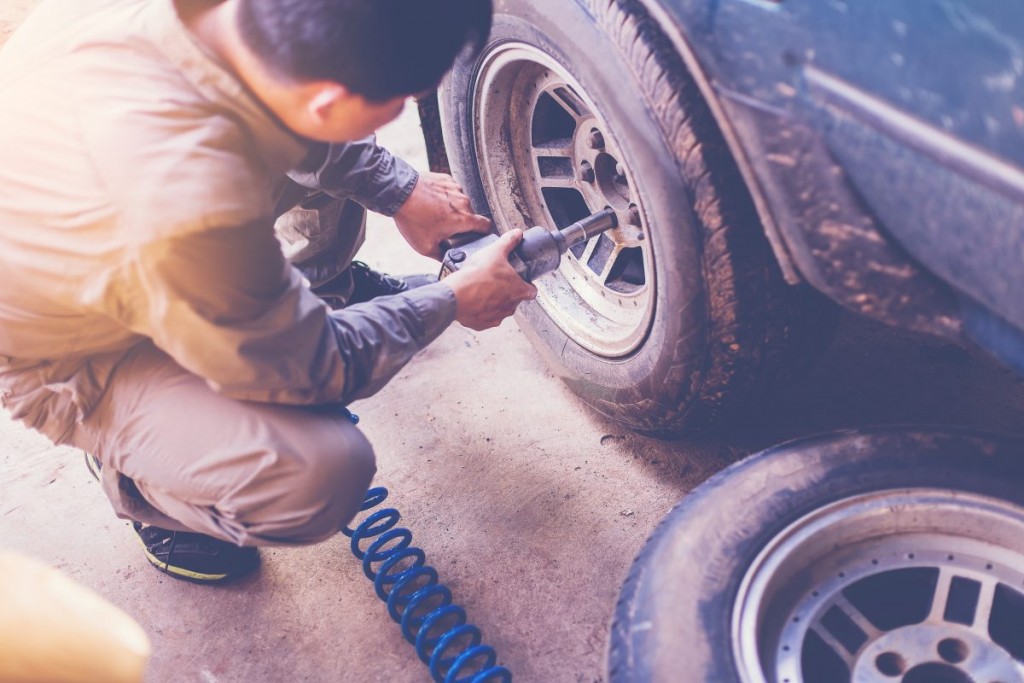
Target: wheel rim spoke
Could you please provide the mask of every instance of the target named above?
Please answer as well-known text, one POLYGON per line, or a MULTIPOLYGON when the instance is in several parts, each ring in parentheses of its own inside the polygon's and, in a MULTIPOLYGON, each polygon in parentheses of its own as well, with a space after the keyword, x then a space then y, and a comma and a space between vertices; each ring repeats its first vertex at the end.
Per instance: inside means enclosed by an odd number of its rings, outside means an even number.
POLYGON ((996 594, 996 590, 998 586, 998 582, 994 580, 986 580, 982 582, 981 590, 976 608, 974 612, 974 618, 970 629, 986 638, 989 633, 989 625, 996 594))
POLYGON ((554 175, 550 176, 546 176, 542 175, 539 181, 540 188, 562 188, 579 189, 579 182, 572 176, 567 177, 554 175))
POLYGON ((582 263, 587 263, 593 255, 598 243, 598 238, 593 238, 587 242, 584 250, 578 259, 582 263))
POLYGON ((872 640, 881 635, 882 631, 874 626, 870 620, 855 606, 844 597, 840 595, 836 599, 834 603, 864 634, 868 640, 872 640))
POLYGON ((589 109, 583 101, 567 86, 562 85, 558 85, 548 88, 545 92, 567 112, 567 113, 578 121, 581 121, 591 116, 589 109))
POLYGON ((599 237, 594 240, 597 244, 593 252, 596 257, 599 253, 604 262, 598 261, 592 264, 588 261, 587 265, 592 271, 596 273, 598 281, 604 286, 608 285, 611 273, 622 251, 622 247, 610 240, 602 241, 599 237), (612 245, 606 255, 601 248, 610 243, 612 245))
POLYGON ((823 637, 826 632, 829 636, 830 642, 837 642, 843 648, 843 652, 836 652, 842 656, 847 653, 852 660, 866 644, 876 639, 881 633, 858 608, 840 594, 834 600, 831 608, 825 612, 816 624, 816 632, 823 637))
POLYGON ((954 623, 963 625, 982 636, 987 637, 991 615, 999 582, 993 579, 976 580, 964 577, 960 572, 942 567, 937 583, 933 602, 928 621, 934 623, 954 623), (963 595, 969 592, 968 605, 964 603, 963 595))
POLYGON ((948 605, 952 583, 955 577, 955 572, 942 567, 937 581, 933 600, 930 613, 929 612, 928 621, 937 622, 944 621, 948 605))
POLYGON ((841 660, 848 670, 852 671, 856 663, 856 653, 850 653, 846 648, 830 631, 819 624, 818 624, 808 630, 818 636, 824 643, 841 660))
POLYGON ((574 159, 574 150, 571 143, 567 143, 555 141, 537 144, 532 147, 532 152, 535 158, 539 159, 544 157, 555 158, 563 158, 574 159))

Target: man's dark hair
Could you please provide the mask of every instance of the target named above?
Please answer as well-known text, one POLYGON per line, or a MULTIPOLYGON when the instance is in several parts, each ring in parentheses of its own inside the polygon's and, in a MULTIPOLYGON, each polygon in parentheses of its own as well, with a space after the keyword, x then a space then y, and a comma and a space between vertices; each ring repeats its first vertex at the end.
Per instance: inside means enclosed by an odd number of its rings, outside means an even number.
POLYGON ((481 50, 489 35, 492 19, 492 0, 242 0, 239 6, 239 28, 245 44, 278 76, 294 82, 325 80, 336 82, 371 101, 382 102, 396 97, 415 95, 435 88, 463 49, 481 50))

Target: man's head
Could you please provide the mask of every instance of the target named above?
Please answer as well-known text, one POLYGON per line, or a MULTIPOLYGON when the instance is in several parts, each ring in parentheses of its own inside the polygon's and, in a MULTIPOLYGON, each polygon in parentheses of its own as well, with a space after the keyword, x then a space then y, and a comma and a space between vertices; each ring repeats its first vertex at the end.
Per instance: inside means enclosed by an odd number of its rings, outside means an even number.
POLYGON ((240 0, 237 11, 238 30, 245 46, 265 69, 271 82, 264 85, 277 90, 270 105, 287 126, 311 139, 339 142, 363 137, 398 116, 407 98, 434 89, 464 49, 481 49, 490 32, 493 0, 240 0))

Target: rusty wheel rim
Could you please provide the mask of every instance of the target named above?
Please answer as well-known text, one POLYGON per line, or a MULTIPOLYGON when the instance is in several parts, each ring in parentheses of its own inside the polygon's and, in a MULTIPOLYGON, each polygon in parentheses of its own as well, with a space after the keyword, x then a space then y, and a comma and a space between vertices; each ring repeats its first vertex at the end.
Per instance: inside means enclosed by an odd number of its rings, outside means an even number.
POLYGON ((648 335, 654 314, 656 289, 653 246, 636 174, 629 167, 615 131, 608 126, 595 103, 572 76, 549 55, 522 43, 504 43, 493 48, 483 59, 473 91, 473 111, 476 148, 484 191, 500 231, 542 225, 549 228, 561 227, 608 206, 616 211, 620 226, 573 249, 557 272, 537 282, 540 306, 569 337, 593 353, 608 358, 624 358, 640 347, 648 335))

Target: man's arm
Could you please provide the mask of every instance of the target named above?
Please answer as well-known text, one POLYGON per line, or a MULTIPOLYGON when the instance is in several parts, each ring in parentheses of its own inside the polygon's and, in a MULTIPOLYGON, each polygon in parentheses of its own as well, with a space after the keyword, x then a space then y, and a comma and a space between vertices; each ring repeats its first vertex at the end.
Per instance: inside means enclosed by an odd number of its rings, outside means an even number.
POLYGON ((269 225, 244 225, 174 237, 143 245, 110 289, 111 293, 134 292, 133 299, 111 307, 106 313, 117 315, 135 332, 147 336, 185 368, 208 381, 219 392, 244 400, 301 405, 351 401, 374 393, 396 374, 417 352, 432 341, 456 318, 456 297, 447 285, 437 284, 332 313, 301 281, 301 276, 283 257, 269 225))
POLYGON ((310 292, 296 269, 283 258, 270 225, 245 225, 173 237, 140 246, 134 257, 106 281, 106 295, 98 298, 104 313, 122 321, 131 330, 150 339, 187 370, 205 379, 215 390, 238 399, 281 404, 308 405, 351 401, 372 395, 456 319, 477 331, 493 327, 512 314, 521 301, 536 297, 536 289, 522 280, 508 263, 508 255, 522 239, 521 231, 508 232, 499 242, 474 256, 464 269, 442 282, 332 312, 310 292))
POLYGON ((452 176, 434 173, 419 174, 407 163, 376 144, 375 136, 356 142, 337 145, 316 144, 298 169, 288 174, 296 183, 311 189, 322 190, 335 197, 353 199, 371 211, 394 217, 400 233, 417 252, 436 259, 441 256, 441 242, 457 234, 468 232, 488 233, 491 228, 490 221, 474 212, 469 199, 452 176))
POLYGON ((419 175, 409 164, 376 144, 375 135, 356 142, 329 145, 322 143, 313 144, 309 154, 297 168, 288 174, 295 182, 310 189, 321 190, 337 198, 352 199, 371 211, 392 217, 405 203, 418 183, 419 175))

